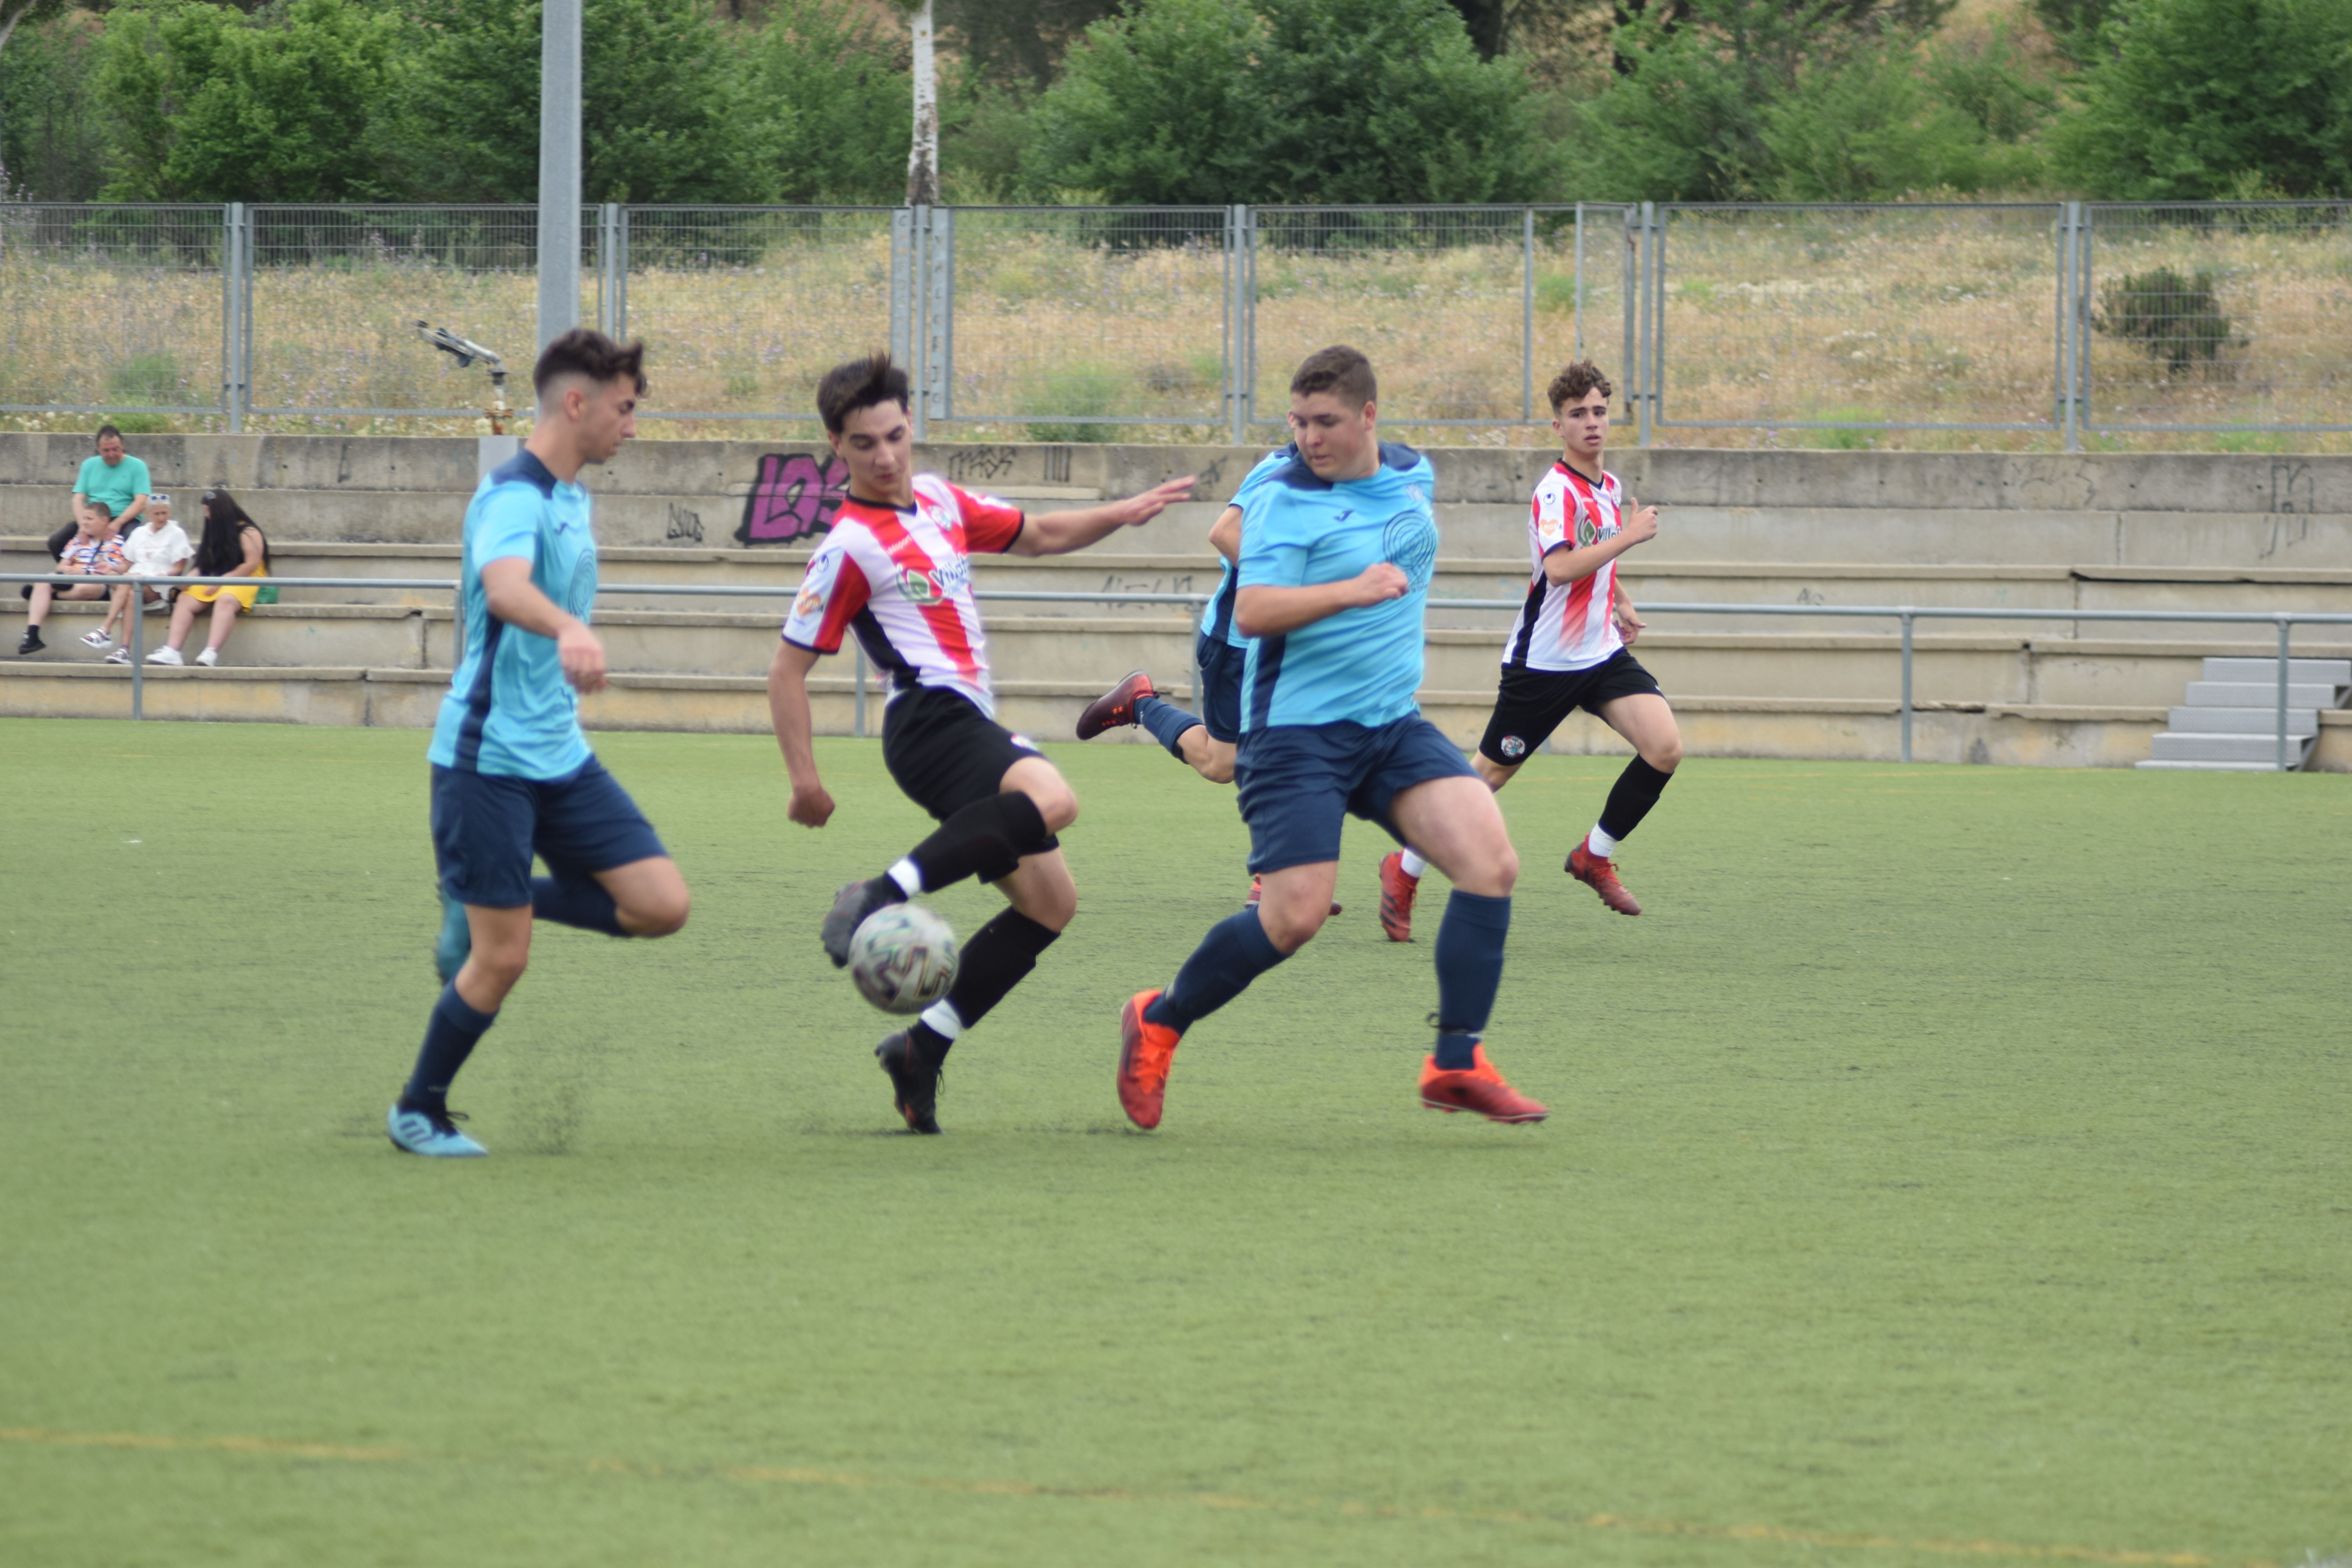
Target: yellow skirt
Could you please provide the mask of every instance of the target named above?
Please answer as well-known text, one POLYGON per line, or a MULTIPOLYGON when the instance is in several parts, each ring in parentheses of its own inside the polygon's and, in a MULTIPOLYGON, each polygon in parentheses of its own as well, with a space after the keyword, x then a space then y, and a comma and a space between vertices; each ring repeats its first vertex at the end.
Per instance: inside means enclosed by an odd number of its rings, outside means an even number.
MULTIPOLYGON (((259 591, 257 587, 215 586, 196 585, 181 591, 199 604, 212 604, 223 594, 233 596, 246 611, 253 610, 259 591)), ((257 579, 267 577, 267 566, 257 568, 249 576, 257 579)))

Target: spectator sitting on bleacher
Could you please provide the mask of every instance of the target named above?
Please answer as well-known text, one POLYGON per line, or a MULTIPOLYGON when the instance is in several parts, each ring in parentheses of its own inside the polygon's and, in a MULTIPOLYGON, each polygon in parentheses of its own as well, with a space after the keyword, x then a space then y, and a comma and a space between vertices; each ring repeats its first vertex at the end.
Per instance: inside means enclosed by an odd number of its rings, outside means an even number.
MULTIPOLYGON (((116 521, 100 504, 83 507, 81 530, 65 545, 55 568, 58 574, 101 578, 124 572, 127 560, 116 521)), ((21 658, 45 649, 41 629, 55 599, 93 600, 107 597, 111 591, 100 581, 62 587, 47 583, 31 584, 26 629, 16 651, 21 658)))
MULTIPOLYGON (((178 575, 187 570, 195 552, 184 530, 173 520, 171 496, 160 492, 151 495, 142 523, 130 531, 124 544, 129 574, 141 576, 178 575)), ((110 652, 107 662, 126 665, 131 658, 129 647, 131 604, 136 592, 143 607, 165 604, 170 590, 124 584, 112 590, 112 600, 105 623, 98 631, 86 635, 83 641, 102 648, 113 642, 112 631, 118 616, 122 621, 125 642, 110 652)))
MULTIPOLYGON (((204 492, 205 521, 194 556, 195 576, 228 576, 268 577, 268 542, 261 529, 226 490, 215 488, 204 492)), ((200 605, 213 606, 206 648, 194 658, 197 665, 215 666, 239 609, 252 609, 264 590, 257 585, 191 586, 178 591, 165 646, 148 655, 149 661, 172 667, 185 663, 179 650, 188 637, 200 605)))

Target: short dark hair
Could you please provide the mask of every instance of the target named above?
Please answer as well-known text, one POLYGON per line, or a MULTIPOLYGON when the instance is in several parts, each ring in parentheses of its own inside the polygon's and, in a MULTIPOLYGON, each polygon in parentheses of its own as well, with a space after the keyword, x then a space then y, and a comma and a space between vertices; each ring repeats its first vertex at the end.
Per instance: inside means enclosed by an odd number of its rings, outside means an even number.
POLYGON ((633 381, 635 391, 642 396, 648 384, 642 366, 646 349, 641 340, 623 346, 599 331, 577 327, 557 337, 541 353, 533 371, 534 393, 542 395, 550 384, 565 374, 579 374, 602 385, 625 377, 633 381))
POLYGON ((114 424, 109 423, 100 426, 95 434, 94 444, 100 443, 110 437, 119 440, 122 438, 121 431, 114 424))
POLYGON ((1547 390, 1549 405, 1555 414, 1567 403, 1582 397, 1587 392, 1598 390, 1605 402, 1613 395, 1613 386, 1594 363, 1589 360, 1580 360, 1566 366, 1551 380, 1547 390))
POLYGON ((894 363, 887 353, 877 351, 862 358, 840 363, 826 373, 816 392, 817 408, 827 432, 841 435, 850 416, 865 408, 895 400, 903 409, 910 409, 910 386, 907 372, 894 363))
POLYGON ((1290 384, 1290 394, 1297 396, 1330 391, 1348 404, 1360 407, 1377 402, 1377 382, 1370 362, 1362 353, 1347 345, 1334 345, 1316 352, 1301 363, 1290 384))

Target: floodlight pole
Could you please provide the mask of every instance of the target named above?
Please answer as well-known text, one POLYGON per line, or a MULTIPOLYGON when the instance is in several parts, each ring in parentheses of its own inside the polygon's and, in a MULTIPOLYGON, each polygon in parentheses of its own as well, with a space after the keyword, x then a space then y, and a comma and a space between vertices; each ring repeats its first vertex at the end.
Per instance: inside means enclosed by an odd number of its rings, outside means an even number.
POLYGON ((543 0, 540 167, 537 245, 537 349, 543 350, 551 342, 579 324, 582 180, 582 0, 543 0))

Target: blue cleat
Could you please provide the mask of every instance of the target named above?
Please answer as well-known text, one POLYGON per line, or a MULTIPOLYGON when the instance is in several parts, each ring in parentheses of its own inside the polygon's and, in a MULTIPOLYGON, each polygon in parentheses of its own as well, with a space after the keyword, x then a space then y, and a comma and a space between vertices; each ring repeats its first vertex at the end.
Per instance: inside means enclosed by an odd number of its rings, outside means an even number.
POLYGON ((436 894, 442 904, 442 923, 434 947, 434 963, 436 973, 445 984, 452 982, 470 954, 470 930, 465 905, 448 897, 445 890, 436 886, 436 894))
POLYGON ((418 1155, 440 1158, 485 1156, 488 1149, 455 1127, 452 1113, 406 1109, 395 1102, 387 1115, 387 1133, 395 1148, 418 1155))

